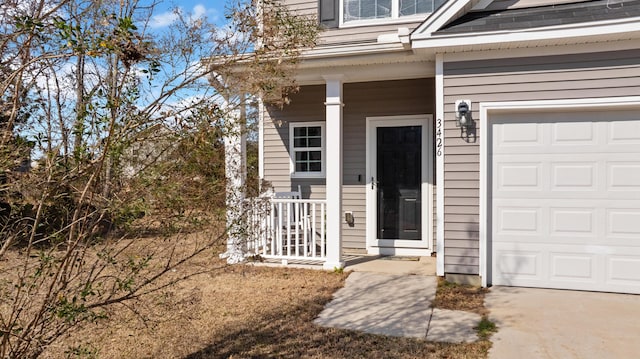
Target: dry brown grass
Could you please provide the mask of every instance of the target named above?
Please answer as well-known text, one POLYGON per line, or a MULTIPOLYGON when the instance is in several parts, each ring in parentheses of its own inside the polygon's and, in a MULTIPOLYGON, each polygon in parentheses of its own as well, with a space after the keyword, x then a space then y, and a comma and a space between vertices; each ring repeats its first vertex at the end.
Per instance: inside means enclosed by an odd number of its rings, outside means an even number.
POLYGON ((486 288, 458 284, 446 281, 444 278, 438 278, 438 288, 436 293, 436 297, 432 304, 436 308, 473 312, 484 316, 488 315, 488 311, 484 305, 484 298, 486 293, 488 293, 488 289, 486 288))
POLYGON ((180 271, 200 271, 204 267, 215 268, 129 305, 118 307, 107 321, 85 326, 82 330, 58 343, 45 353, 44 357, 53 358, 65 357, 70 348, 76 348, 82 357, 117 358, 300 358, 484 358, 491 344, 487 341, 464 344, 431 343, 424 340, 380 336, 316 326, 313 321, 336 290, 343 286, 347 274, 310 270, 245 266, 225 266, 217 257, 216 253, 208 252, 180 271))

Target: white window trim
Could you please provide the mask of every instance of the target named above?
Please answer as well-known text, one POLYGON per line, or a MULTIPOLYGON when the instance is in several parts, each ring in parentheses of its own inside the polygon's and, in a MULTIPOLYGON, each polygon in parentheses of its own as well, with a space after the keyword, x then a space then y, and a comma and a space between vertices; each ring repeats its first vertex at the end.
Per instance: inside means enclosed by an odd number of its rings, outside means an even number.
POLYGON ((325 122, 318 121, 316 122, 289 122, 289 143, 290 165, 290 178, 325 178, 326 164, 326 129, 325 122), (295 172, 295 167, 294 133, 294 127, 312 127, 318 125, 321 129, 321 172, 295 172))
POLYGON ((339 27, 343 28, 374 25, 407 23, 419 21, 423 21, 433 12, 423 13, 399 17, 399 12, 400 0, 392 0, 392 12, 390 17, 382 18, 370 19, 354 20, 346 22, 344 20, 344 0, 339 0, 339 27))

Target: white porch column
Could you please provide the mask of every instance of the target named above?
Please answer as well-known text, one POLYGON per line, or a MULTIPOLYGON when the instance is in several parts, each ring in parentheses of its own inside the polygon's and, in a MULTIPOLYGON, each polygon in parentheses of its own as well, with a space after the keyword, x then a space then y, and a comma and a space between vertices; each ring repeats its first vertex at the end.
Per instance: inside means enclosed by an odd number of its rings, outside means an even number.
POLYGON ((243 204, 245 197, 246 159, 246 142, 245 119, 246 115, 245 100, 242 96, 237 104, 227 103, 227 115, 224 126, 225 164, 226 190, 226 203, 227 251, 219 256, 226 259, 230 265, 244 261, 247 254, 245 224, 243 220, 243 204), (239 106, 234 108, 231 106, 239 106))
POLYGON ((325 269, 343 268, 344 264, 341 253, 342 241, 342 167, 343 160, 342 153, 342 135, 343 109, 342 94, 343 90, 342 75, 329 75, 324 77, 326 84, 326 141, 325 160, 327 212, 326 213, 327 259, 324 265, 325 269))
POLYGON ((265 109, 263 101, 261 97, 258 101, 258 112, 259 110, 258 119, 258 163, 259 187, 259 191, 262 192, 262 182, 264 179, 264 113, 265 109))

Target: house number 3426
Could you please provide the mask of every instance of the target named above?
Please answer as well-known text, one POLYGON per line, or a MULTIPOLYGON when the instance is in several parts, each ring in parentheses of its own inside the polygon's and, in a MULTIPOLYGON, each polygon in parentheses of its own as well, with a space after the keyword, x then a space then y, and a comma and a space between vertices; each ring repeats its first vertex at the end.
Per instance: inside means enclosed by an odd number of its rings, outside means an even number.
POLYGON ((442 156, 443 140, 443 138, 442 119, 437 119, 436 124, 436 155, 438 156, 442 156))

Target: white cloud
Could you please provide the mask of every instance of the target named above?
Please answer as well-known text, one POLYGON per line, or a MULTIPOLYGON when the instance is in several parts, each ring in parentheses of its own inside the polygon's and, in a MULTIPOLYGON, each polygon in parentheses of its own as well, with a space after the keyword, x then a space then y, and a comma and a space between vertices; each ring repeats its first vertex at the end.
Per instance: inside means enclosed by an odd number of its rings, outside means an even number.
MULTIPOLYGON (((185 13, 184 8, 176 8, 176 9, 152 16, 150 24, 150 28, 160 28, 165 27, 170 25, 177 20, 179 16, 185 13)), ((201 19, 205 17, 205 16, 209 18, 209 20, 216 21, 218 17, 217 14, 218 14, 217 10, 212 8, 208 9, 203 4, 196 4, 189 15, 189 21, 193 22, 201 19)))
POLYGON ((193 7, 193 9, 190 17, 190 21, 196 21, 201 19, 207 17, 209 21, 217 22, 219 20, 219 16, 218 11, 214 8, 206 8, 203 4, 198 4, 193 7))
POLYGON ((209 11, 205 8, 205 6, 199 4, 195 6, 194 7, 193 9, 192 20, 196 20, 201 18, 206 15, 209 11))
POLYGON ((152 16, 150 23, 150 28, 160 28, 168 26, 178 19, 180 8, 175 10, 169 11, 159 14, 152 16))

